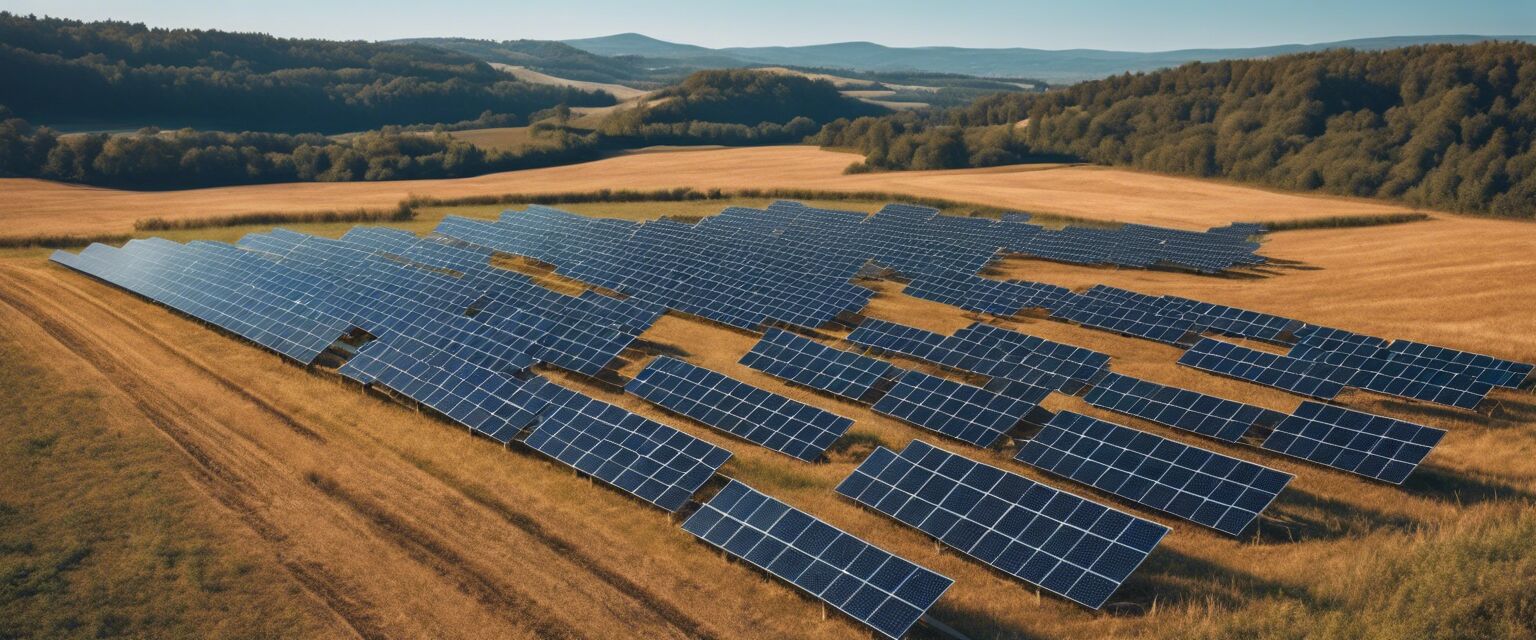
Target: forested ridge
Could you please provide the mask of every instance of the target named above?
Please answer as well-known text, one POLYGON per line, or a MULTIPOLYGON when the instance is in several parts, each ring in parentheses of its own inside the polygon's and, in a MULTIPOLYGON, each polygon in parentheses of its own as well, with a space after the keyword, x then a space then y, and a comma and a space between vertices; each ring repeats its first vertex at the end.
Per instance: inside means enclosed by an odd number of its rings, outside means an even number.
POLYGON ((1040 94, 1002 94, 949 110, 832 122, 813 138, 822 145, 858 148, 868 159, 854 170, 964 167, 1006 163, 1053 153, 1098 163, 1205 177, 1221 177, 1288 189, 1394 199, 1431 208, 1519 217, 1536 217, 1536 46, 1520 42, 1410 47, 1376 52, 1338 50, 1268 59, 1197 63, 1154 73, 1123 75, 1040 94))
POLYGON ((361 181, 460 177, 593 160, 604 150, 599 137, 552 130, 548 144, 509 151, 493 151, 453 138, 445 132, 409 132, 395 126, 339 138, 316 134, 289 134, 258 132, 224 133, 188 129, 164 132, 148 128, 132 134, 90 134, 62 135, 19 118, 9 118, 0 106, 0 176, 31 177, 133 189, 161 189, 304 181, 361 181))
POLYGON ((616 112, 604 120, 598 128, 599 133, 612 140, 628 140, 636 144, 725 144, 732 145, 800 142, 826 122, 888 113, 888 109, 844 96, 831 82, 798 75, 746 69, 700 71, 691 74, 676 85, 657 92, 643 106, 616 112))
POLYGON ((826 119, 885 111, 881 108, 843 97, 828 83, 791 75, 749 71, 697 73, 675 89, 668 90, 657 104, 618 111, 592 132, 569 127, 570 109, 558 107, 533 114, 538 144, 492 151, 452 137, 445 132, 469 128, 508 126, 507 117, 487 111, 475 119, 443 125, 392 126, 351 136, 149 129, 131 134, 62 134, 11 115, 0 105, 0 176, 23 176, 116 187, 158 189, 301 181, 348 181, 459 177, 591 160, 608 151, 658 144, 712 144, 743 145, 799 142, 820 128, 818 121, 796 113, 809 113, 826 119), (707 121, 702 118, 724 118, 728 121, 707 121))
POLYGON ((72 119, 141 123, 180 119, 207 121, 221 129, 244 130, 343 132, 407 124, 449 122, 472 119, 484 111, 523 115, 560 104, 600 107, 614 102, 612 95, 519 81, 472 57, 430 46, 284 38, 207 30, 161 29, 125 22, 88 22, 0 13, 0 101, 18 115, 35 121, 72 119))
POLYGON ((896 112, 843 96, 833 84, 797 75, 740 69, 695 72, 638 107, 615 111, 592 130, 570 126, 571 106, 611 104, 610 95, 518 81, 467 54, 421 45, 286 39, 214 31, 153 29, 137 24, 36 18, 0 12, 0 174, 133 188, 166 188, 315 180, 376 180, 462 176, 593 159, 608 150, 659 144, 775 144, 805 141, 864 153, 850 171, 961 168, 1049 160, 1073 160, 1202 177, 1217 177, 1286 189, 1385 198, 1434 209, 1536 218, 1536 44, 1518 43, 1420 46, 1381 51, 1336 50, 1263 59, 1194 63, 1159 72, 1127 74, 1038 93, 998 93, 955 107, 896 112), (223 119, 231 133, 151 130, 132 135, 64 135, 36 123, 75 118, 122 122, 179 116, 223 119), (487 151, 441 133, 455 129, 517 126, 542 119, 533 129, 540 143, 505 151, 487 151), (255 133, 251 131, 368 132, 340 138, 308 133, 255 133))

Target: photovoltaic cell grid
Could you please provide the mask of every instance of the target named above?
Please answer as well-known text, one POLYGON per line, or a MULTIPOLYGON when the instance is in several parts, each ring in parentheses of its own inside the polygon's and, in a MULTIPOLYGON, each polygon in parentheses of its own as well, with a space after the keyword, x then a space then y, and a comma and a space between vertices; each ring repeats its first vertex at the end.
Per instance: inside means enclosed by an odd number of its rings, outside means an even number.
POLYGON ((946 336, 932 332, 891 322, 866 317, 846 339, 853 344, 877 350, 905 355, 924 360, 930 359, 935 349, 942 344, 946 336))
POLYGON ((989 446, 1039 408, 1039 402, 1050 393, 1048 389, 1034 388, 1032 393, 1006 395, 916 371, 908 371, 873 406, 874 411, 981 447, 989 446))
POLYGON ((1475 409, 1492 390, 1494 386, 1473 376, 1391 359, 1388 353, 1383 352, 1370 356, 1350 355, 1341 359, 1336 366, 1351 373, 1346 385, 1380 393, 1466 409, 1475 409))
POLYGON ((1481 382, 1500 387, 1517 388, 1529 377, 1536 365, 1495 358, 1490 356, 1408 341, 1391 342, 1387 349, 1392 359, 1457 374, 1465 374, 1481 382))
POLYGON ((1098 609, 1168 533, 1166 527, 915 440, 899 454, 880 446, 836 488, 840 494, 919 530, 992 567, 1088 607, 1098 609))
POLYGON ((684 522, 683 529, 712 545, 798 587, 889 638, 901 638, 953 583, 951 579, 901 558, 762 493, 734 479, 684 522))
POLYGON ((884 361, 832 348, 783 330, 774 328, 769 330, 739 362, 743 365, 798 384, 857 401, 872 391, 877 385, 898 375, 902 370, 884 361))
POLYGON ((1284 418, 1284 414, 1263 408, 1179 388, 1155 383, 1111 372, 1096 384, 1083 398, 1093 406, 1141 418, 1167 426, 1230 442, 1238 442, 1255 424, 1272 425, 1284 418))
POLYGON ((1177 362, 1182 365, 1265 385, 1320 399, 1330 399, 1336 396, 1350 379, 1352 372, 1324 363, 1303 360, 1256 350, 1231 343, 1205 338, 1184 353, 1177 362))
POLYGON ((1315 402, 1305 402, 1290 416, 1278 424, 1263 444, 1263 448, 1393 484, 1401 484, 1445 435, 1443 430, 1315 402))
POLYGON ((1118 496, 1237 537, 1248 528, 1292 479, 1291 475, 1238 459, 1076 413, 1058 412, 1040 433, 1021 448, 1014 459, 1118 496))
POLYGON ((852 420, 752 386, 716 372, 670 357, 663 356, 655 359, 625 386, 626 391, 665 408, 754 443, 806 461, 814 461, 852 426, 852 420))
POLYGON ((549 399, 545 414, 524 441, 529 447, 669 511, 678 511, 731 456, 730 452, 678 430, 576 392, 559 388, 549 399))
POLYGON ((1043 339, 1038 337, 977 322, 946 338, 933 353, 932 360, 947 367, 1027 384, 1072 392, 1098 378, 1108 366, 1109 356, 1089 349, 1043 339))
POLYGON ((1292 357, 1333 365, 1350 373, 1348 385, 1380 393, 1468 409, 1476 408, 1495 386, 1516 387, 1526 377, 1531 365, 1499 360, 1489 357, 1404 341, 1392 342, 1379 338, 1326 327, 1307 326, 1298 331, 1299 341, 1288 353, 1292 357))
POLYGON ((1162 315, 1153 310, 1124 305, 1116 301, 1085 296, 1078 296, 1072 301, 1063 305, 1052 314, 1053 318, 1075 322, 1083 325, 1123 334, 1175 345, 1186 343, 1199 329, 1195 322, 1187 318, 1162 315))

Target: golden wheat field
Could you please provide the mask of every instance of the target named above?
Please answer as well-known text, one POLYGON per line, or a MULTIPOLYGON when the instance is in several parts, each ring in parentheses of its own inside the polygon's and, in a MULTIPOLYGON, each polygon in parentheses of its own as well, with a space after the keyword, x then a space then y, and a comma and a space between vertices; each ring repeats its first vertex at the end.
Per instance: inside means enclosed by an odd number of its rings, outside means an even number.
POLYGON ((292 212, 391 208, 410 195, 441 197, 568 192, 600 189, 723 188, 787 188, 851 192, 872 191, 935 197, 1086 218, 1134 221, 1184 228, 1204 228, 1233 221, 1263 221, 1400 212, 1406 207, 1373 201, 1282 193, 1222 183, 1089 166, 1027 165, 965 170, 903 172, 845 175, 841 171, 860 156, 806 146, 781 146, 628 154, 588 163, 459 179, 353 183, 316 183, 245 186, 175 191, 136 192, 27 179, 0 179, 0 237, 45 234, 81 234, 122 233, 131 230, 135 220, 150 218, 195 218, 254 212, 292 212))
MULTIPOLYGON (((507 449, 318 370, 307 370, 123 291, 49 263, 42 249, 0 253, 0 391, 11 410, 0 416, 0 567, 23 608, 0 611, 0 633, 90 636, 106 631, 170 637, 562 638, 869 638, 867 631, 778 582, 697 542, 665 514, 533 454, 507 449)), ((578 377, 550 372, 558 381, 728 448, 736 455, 721 471, 956 581, 930 614, 972 638, 1529 637, 1536 625, 1536 398, 1528 391, 1496 391, 1490 414, 1444 410, 1354 391, 1341 403, 1451 431, 1404 487, 1387 486, 1243 446, 1226 445, 1090 407, 1079 398, 1053 394, 1049 408, 1079 411, 1268 465, 1297 476, 1249 537, 1232 539, 1012 463, 1009 454, 948 442, 858 405, 800 389, 736 363, 757 337, 670 313, 647 332, 619 373, 633 375, 654 353, 667 353, 856 420, 828 463, 807 465, 729 437, 578 377), (1169 525, 1174 530, 1101 612, 1091 612, 945 550, 917 532, 842 499, 832 489, 876 443, 898 449, 917 438, 1169 525)), ((1230 222, 1402 211, 1382 202, 1283 194, 1224 184, 1081 166, 841 176, 851 156, 801 146, 624 156, 584 165, 449 181, 283 185, 142 194, 8 179, 0 211, 5 233, 129 231, 136 217, 389 206, 409 193, 444 196, 605 188, 770 187, 891 191, 1097 218, 1199 228, 1230 222)), ((1244 279, 1074 266, 1012 258, 993 274, 1077 287, 1099 283, 1250 308, 1391 338, 1408 338, 1525 361, 1536 361, 1536 225, 1438 214, 1428 221, 1389 226, 1274 232, 1260 251, 1278 263, 1244 279)), ((1290 412, 1298 396, 1179 367, 1175 348, 1031 316, 998 324, 1110 354, 1115 371, 1290 412)), ((897 283, 881 282, 867 315, 948 333, 974 320, 953 307, 907 297, 897 283)), ((578 213, 636 218, 708 213, 727 202, 572 205, 578 213)), ((493 217, 502 207, 445 207, 397 225, 423 233, 445 214, 493 217)), ((176 231, 167 238, 232 240, 261 226, 176 231)), ((336 236, 351 225, 295 225, 296 230, 336 236)), ((881 203, 842 200, 820 205, 871 211, 881 203)), ((823 339, 837 346, 846 329, 828 329, 823 339)))

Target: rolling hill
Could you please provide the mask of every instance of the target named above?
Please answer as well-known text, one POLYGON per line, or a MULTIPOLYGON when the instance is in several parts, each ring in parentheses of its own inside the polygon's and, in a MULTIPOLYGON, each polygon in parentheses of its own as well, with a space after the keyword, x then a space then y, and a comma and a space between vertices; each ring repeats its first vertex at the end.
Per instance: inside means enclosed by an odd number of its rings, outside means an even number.
POLYGON ((563 41, 572 47, 603 56, 635 56, 670 59, 687 63, 708 58, 715 67, 721 57, 737 60, 737 67, 757 64, 839 68, 870 71, 920 71, 964 74, 976 76, 1033 77, 1057 84, 1099 78, 1125 72, 1150 71, 1196 61, 1259 58, 1340 48, 1381 50, 1422 44, 1469 44, 1489 40, 1536 41, 1536 35, 1436 35, 1369 38, 1310 44, 1287 44, 1253 48, 1211 49, 1189 49, 1155 52, 1140 52, 1087 49, 1049 50, 1024 48, 890 47, 870 42, 849 42, 802 46, 734 47, 716 49, 664 41, 634 33, 563 41))

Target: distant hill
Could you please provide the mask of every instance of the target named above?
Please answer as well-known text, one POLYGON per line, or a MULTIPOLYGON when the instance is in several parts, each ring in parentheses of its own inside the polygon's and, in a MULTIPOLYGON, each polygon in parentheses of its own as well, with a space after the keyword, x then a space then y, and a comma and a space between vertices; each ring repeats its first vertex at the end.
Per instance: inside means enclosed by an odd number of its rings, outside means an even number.
POLYGON ((619 84, 640 88, 657 88, 682 78, 687 72, 657 72, 640 63, 634 56, 614 57, 581 49, 562 42, 545 40, 516 40, 500 41, 459 38, 413 38, 390 41, 391 44, 426 45, 473 57, 487 62, 527 67, 558 77, 588 82, 619 84))
POLYGON ((1061 83, 1101 78, 1125 72, 1148 71, 1179 66, 1188 62, 1260 58, 1341 48, 1382 50, 1422 44, 1469 44, 1489 40, 1510 40, 1536 43, 1536 36, 1431 35, 1370 38, 1311 44, 1289 44, 1251 48, 1213 49, 1191 49, 1157 52, 1134 52, 1087 49, 1053 50, 1022 48, 891 47, 869 42, 850 42, 803 46, 710 48, 669 42, 634 33, 563 41, 573 47, 604 56, 634 56, 669 59, 685 65, 705 58, 712 60, 710 66, 778 65, 851 69, 865 71, 917 71, 962 74, 987 77, 1026 77, 1061 83), (735 61, 735 65, 720 63, 722 59, 735 61))
POLYGON ((820 145, 863 151, 868 169, 935 169, 1004 164, 1049 154, 1147 170, 1250 182, 1278 188, 1384 198, 1451 211, 1536 219, 1536 44, 1511 42, 1466 45, 1427 45, 1376 51, 1340 49, 1262 59, 1193 63, 1140 76, 1116 76, 1041 93, 993 94, 964 107, 932 112, 830 122, 815 138, 820 145))
POLYGON ((896 106, 959 106, 986 94, 1043 89, 1044 81, 1033 77, 979 78, 971 75, 920 71, 878 71, 810 65, 787 65, 765 64, 718 53, 702 47, 669 43, 637 34, 614 35, 609 44, 586 43, 593 50, 585 50, 567 42, 532 40, 495 41, 458 38, 417 38, 389 41, 389 44, 429 46, 476 58, 493 64, 510 65, 567 80, 655 90, 679 83, 691 74, 702 70, 756 68, 779 69, 827 79, 869 101, 896 106), (610 55, 604 52, 610 49, 639 52, 610 55))
MULTIPOLYGON (((522 117, 561 104, 572 106, 603 106, 615 103, 610 95, 542 84, 515 81, 477 57, 426 46, 363 42, 277 38, 261 34, 200 30, 152 28, 143 24, 107 21, 92 22, 18 15, 0 10, 0 103, 19 116, 43 124, 82 122, 108 123, 104 128, 181 125, 193 121, 221 130, 341 133, 392 125, 451 123, 475 119, 485 113, 522 117)), ((578 55, 591 55, 557 43, 578 55)))

